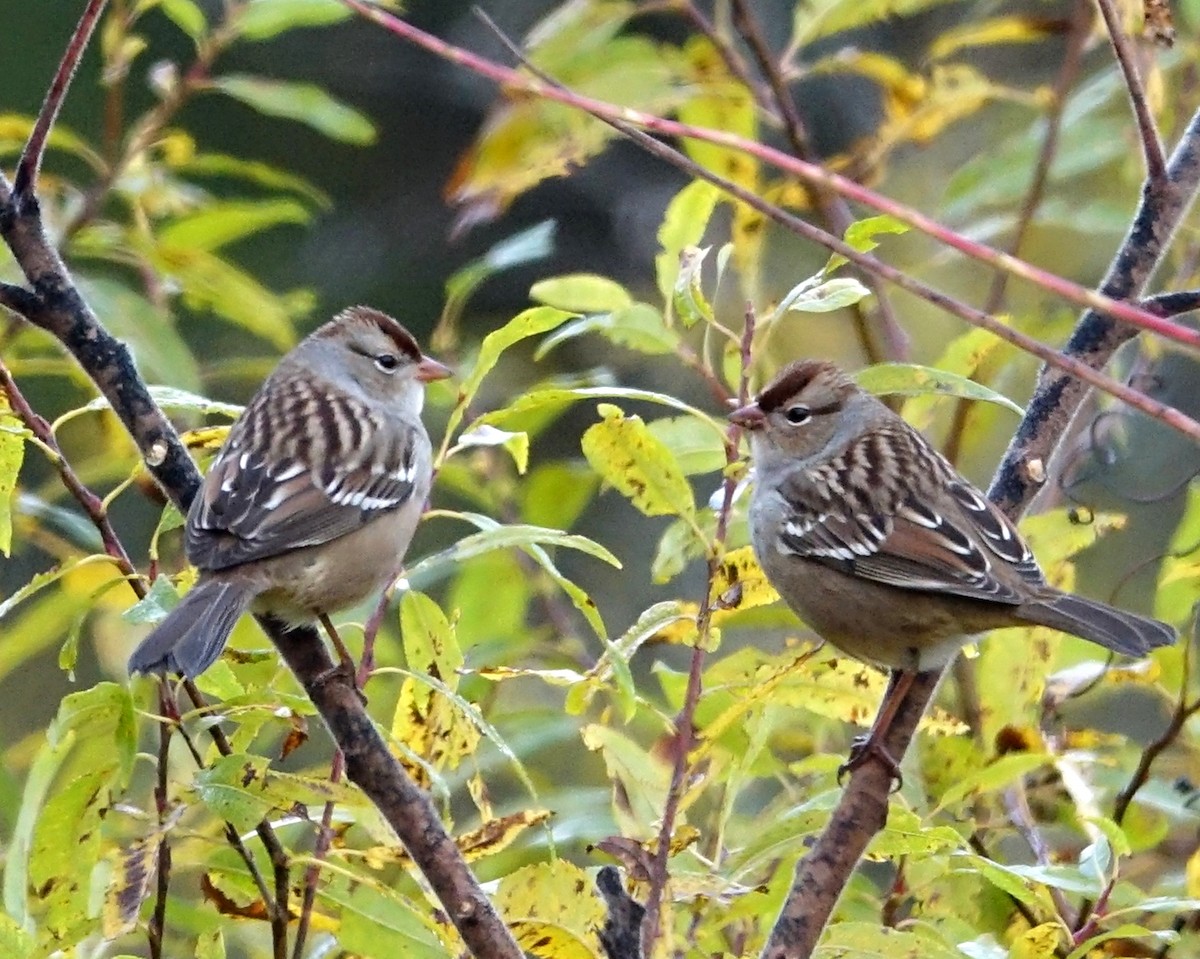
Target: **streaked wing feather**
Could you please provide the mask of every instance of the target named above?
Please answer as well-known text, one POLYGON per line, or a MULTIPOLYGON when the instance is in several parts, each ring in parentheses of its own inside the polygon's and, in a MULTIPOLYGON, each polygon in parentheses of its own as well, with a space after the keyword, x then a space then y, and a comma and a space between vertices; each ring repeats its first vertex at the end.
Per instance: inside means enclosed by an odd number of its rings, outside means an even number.
POLYGON ((1028 556, 1029 569, 1040 577, 1035 564, 1013 529, 994 521, 995 508, 978 510, 967 485, 954 495, 962 507, 951 517, 929 507, 935 485, 955 479, 952 469, 919 435, 903 429, 882 437, 879 433, 863 436, 844 453, 813 471, 798 470, 785 484, 784 498, 797 508, 782 530, 779 547, 798 556, 819 561, 868 580, 892 586, 1010 604, 1021 602, 1015 590, 996 577, 989 551, 1005 561, 1006 551, 1021 560, 1028 556), (896 468, 907 463, 909 473, 893 483, 873 481, 863 463, 880 461, 885 455, 893 458, 896 468), (976 516, 983 516, 989 525, 976 531, 976 516))
POLYGON ((400 507, 413 495, 416 432, 385 420, 355 398, 323 389, 319 395, 306 380, 296 378, 271 384, 273 399, 264 388, 236 424, 189 511, 185 545, 190 560, 200 569, 217 570, 301 548, 324 543, 354 531, 378 515, 400 507), (268 464, 251 437, 270 436, 281 457, 268 464), (332 467, 339 462, 345 468, 340 473, 332 467))

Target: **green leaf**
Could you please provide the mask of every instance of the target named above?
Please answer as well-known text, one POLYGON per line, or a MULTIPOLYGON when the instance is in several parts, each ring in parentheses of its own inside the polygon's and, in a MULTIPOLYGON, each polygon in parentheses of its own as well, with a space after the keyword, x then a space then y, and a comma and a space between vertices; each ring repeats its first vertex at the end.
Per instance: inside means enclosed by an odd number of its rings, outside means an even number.
POLYGON ((1038 753, 1018 752, 1000 757, 979 770, 964 777, 941 796, 935 812, 955 807, 958 803, 997 791, 1010 785, 1018 779, 1050 762, 1050 757, 1038 753))
POLYGON ((521 517, 529 524, 566 530, 571 528, 592 499, 599 484, 599 477, 581 461, 555 461, 536 468, 528 474, 520 489, 521 517))
POLYGON ((176 387, 187 391, 200 388, 201 380, 198 364, 170 317, 137 292, 119 281, 78 271, 74 276, 81 293, 113 335, 129 344, 137 360, 140 372, 148 379, 172 383, 176 387))
MULTIPOLYGON (((197 412, 205 415, 218 414, 234 419, 239 416, 244 408, 240 405, 217 401, 179 388, 159 385, 149 385, 148 391, 158 406, 167 411, 180 411, 197 412)), ((110 409, 111 405, 106 397, 100 396, 93 399, 84 406, 73 412, 96 411, 110 409)))
POLYGON ((12 510, 16 495, 17 478, 24 459, 25 438, 30 434, 22 422, 12 411, 6 395, 0 393, 0 551, 6 556, 11 556, 12 524, 12 510))
POLYGON ((571 312, 583 314, 617 311, 633 304, 632 298, 622 285, 608 278, 594 274, 582 273, 556 277, 537 282, 530 288, 530 298, 545 305, 571 312))
POLYGON ((915 364, 885 363, 865 368, 854 374, 854 379, 862 388, 879 395, 896 394, 910 396, 933 394, 959 397, 994 403, 1023 416, 1022 408, 1003 395, 966 377, 915 364))
POLYGON ((311 219, 310 213, 302 204, 290 199, 273 199, 261 201, 235 201, 211 203, 196 211, 174 219, 159 230, 159 241, 165 244, 211 251, 284 223, 305 224, 311 219))
POLYGON ((483 380, 495 366, 504 352, 512 346, 529 337, 553 330, 575 314, 543 306, 523 311, 498 330, 493 331, 484 338, 474 365, 469 374, 463 380, 456 405, 449 418, 446 434, 451 435, 461 421, 467 406, 473 399, 483 380))
POLYGON ((13 959, 28 959, 33 955, 34 943, 32 938, 13 917, 0 912, 0 954, 13 959))
POLYGON ((657 286, 665 302, 670 300, 680 269, 680 257, 685 249, 698 245, 703 237, 720 195, 716 187, 703 180, 695 180, 680 191, 669 203, 657 236, 662 252, 655 257, 657 286))
POLYGON ((236 21, 238 33, 245 39, 259 41, 270 39, 286 31, 297 28, 325 26, 347 19, 352 12, 337 0, 250 0, 242 9, 236 21))
POLYGON ((562 342, 590 333, 599 334, 615 344, 648 355, 667 355, 675 352, 681 341, 679 333, 667 325, 660 311, 648 304, 635 303, 630 306, 613 312, 583 317, 565 324, 541 343, 534 357, 539 360, 562 342))
POLYGON ((593 387, 554 387, 531 391, 520 396, 506 407, 483 415, 478 422, 502 424, 528 413, 549 407, 562 406, 581 400, 602 400, 611 399, 648 402, 672 408, 695 417, 706 424, 722 441, 725 434, 725 426, 708 414, 693 406, 668 394, 647 390, 623 387, 597 386, 593 387))
MULTIPOLYGON (((879 244, 875 237, 884 234, 903 234, 909 231, 909 225, 887 214, 867 218, 853 223, 845 230, 844 241, 856 251, 865 253, 875 249, 879 244)), ((826 265, 823 272, 827 275, 849 261, 843 255, 834 253, 826 265)))
POLYGON ((775 311, 774 318, 781 316, 786 312, 822 313, 835 311, 855 304, 871 293, 857 278, 842 277, 825 280, 823 273, 803 281, 786 294, 775 311))
POLYGON ((347 880, 341 877, 325 885, 320 894, 321 899, 340 907, 340 922, 337 938, 338 947, 352 953, 367 956, 402 956, 406 959, 445 959, 451 952, 439 941, 434 923, 423 903, 419 909, 397 892, 362 875, 357 875, 351 892, 347 880))
POLYGON ((156 577, 146 595, 122 614, 122 620, 135 625, 154 624, 162 621, 179 602, 179 595, 167 575, 160 575, 156 577))
POLYGON ((712 307, 707 300, 702 288, 702 267, 709 248, 688 247, 680 255, 679 269, 670 299, 673 315, 679 318, 685 327, 690 328, 700 322, 711 323, 713 319, 712 307))
POLYGON ((527 470, 529 453, 529 436, 525 431, 511 432, 502 430, 488 424, 480 424, 459 435, 457 442, 447 455, 469 448, 499 446, 507 450, 513 459, 519 473, 523 475, 527 470))
POLYGON ((671 451, 681 471, 686 475, 706 474, 723 470, 726 465, 726 455, 722 438, 714 434, 707 423, 690 416, 679 416, 653 420, 648 425, 649 431, 671 451))
POLYGON ((159 0, 159 7, 171 21, 193 40, 199 40, 207 33, 208 25, 203 11, 191 0, 159 0))
POLYGON ((376 141, 376 133, 372 122, 360 113, 337 100, 320 88, 312 84, 281 81, 241 74, 230 74, 211 79, 211 87, 245 103, 263 114, 297 121, 305 124, 333 139, 359 145, 370 145, 376 141))
POLYGON ((626 416, 620 408, 606 403, 597 408, 603 420, 585 430, 581 443, 586 458, 603 479, 630 499, 634 506, 648 516, 664 515, 693 517, 695 512, 692 490, 669 448, 649 431, 639 416, 626 416))
POLYGON ((171 164, 173 168, 188 176, 211 176, 219 179, 236 178, 275 191, 291 193, 301 197, 318 209, 329 209, 331 205, 329 196, 300 176, 261 161, 245 159, 225 154, 207 153, 188 156, 171 164))

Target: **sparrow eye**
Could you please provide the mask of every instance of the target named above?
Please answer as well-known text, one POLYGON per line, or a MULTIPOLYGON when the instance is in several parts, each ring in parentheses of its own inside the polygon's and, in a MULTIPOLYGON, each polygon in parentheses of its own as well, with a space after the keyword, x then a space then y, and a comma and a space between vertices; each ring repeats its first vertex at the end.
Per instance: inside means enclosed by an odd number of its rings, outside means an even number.
POLYGON ((390 374, 395 372, 399 365, 399 359, 394 354, 388 353, 383 353, 374 357, 375 366, 383 372, 390 374))
POLYGON ((808 406, 800 405, 796 405, 787 409, 784 414, 786 420, 793 425, 801 425, 806 422, 811 418, 811 411, 808 406))

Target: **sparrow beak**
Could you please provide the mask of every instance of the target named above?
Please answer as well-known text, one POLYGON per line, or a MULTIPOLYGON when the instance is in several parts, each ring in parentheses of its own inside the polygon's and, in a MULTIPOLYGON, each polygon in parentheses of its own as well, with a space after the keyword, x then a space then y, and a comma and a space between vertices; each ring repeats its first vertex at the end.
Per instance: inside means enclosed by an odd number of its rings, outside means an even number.
POLYGON ((438 361, 423 355, 416 368, 416 377, 421 383, 426 383, 447 378, 453 375, 451 369, 438 361))
POLYGON ((737 409, 728 415, 728 419, 733 423, 748 431, 753 431, 763 428, 766 422, 766 417, 756 401, 737 409))

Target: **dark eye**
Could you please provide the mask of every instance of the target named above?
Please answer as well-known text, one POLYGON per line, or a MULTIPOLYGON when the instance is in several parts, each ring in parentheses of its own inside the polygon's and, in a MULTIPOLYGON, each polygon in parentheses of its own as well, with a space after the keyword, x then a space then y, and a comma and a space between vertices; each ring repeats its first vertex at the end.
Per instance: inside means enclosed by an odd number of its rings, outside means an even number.
POLYGON ((399 367, 399 360, 396 355, 388 353, 383 353, 375 356, 374 361, 377 367, 382 371, 386 373, 393 373, 399 367))
POLYGON ((784 414, 787 421, 793 425, 800 425, 808 421, 811 416, 811 411, 807 406, 801 405, 796 405, 787 409, 784 414))

